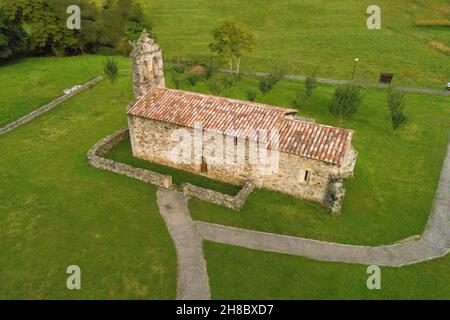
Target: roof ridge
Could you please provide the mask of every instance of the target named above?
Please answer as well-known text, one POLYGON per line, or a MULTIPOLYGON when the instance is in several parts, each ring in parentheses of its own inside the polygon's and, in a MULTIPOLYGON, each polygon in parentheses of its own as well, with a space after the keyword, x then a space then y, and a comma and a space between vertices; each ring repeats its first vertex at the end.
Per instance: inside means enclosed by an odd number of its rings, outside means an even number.
POLYGON ((152 88, 147 95, 149 95, 155 90, 153 89, 157 90, 177 92, 205 97, 216 98, 227 100, 227 101, 260 107, 281 112, 281 113, 290 114, 294 112, 297 114, 298 110, 290 108, 279 106, 275 106, 267 104, 238 99, 234 98, 219 96, 212 95, 208 94, 184 90, 169 88, 165 88, 160 87, 156 88, 152 88))
POLYGON ((304 123, 322 127, 323 128, 337 129, 340 130, 348 132, 354 132, 352 131, 354 130, 330 125, 323 124, 296 118, 285 117, 286 120, 296 122, 304 123))

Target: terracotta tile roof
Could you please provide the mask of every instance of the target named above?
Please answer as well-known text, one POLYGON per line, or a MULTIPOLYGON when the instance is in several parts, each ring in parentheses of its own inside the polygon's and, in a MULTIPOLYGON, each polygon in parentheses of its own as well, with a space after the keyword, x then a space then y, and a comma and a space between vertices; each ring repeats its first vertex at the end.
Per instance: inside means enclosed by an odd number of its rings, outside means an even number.
POLYGON ((352 131, 345 129, 328 126, 302 120, 295 117, 297 110, 284 108, 220 97, 164 88, 155 88, 138 100, 129 110, 129 115, 175 124, 180 126, 194 128, 199 122, 204 129, 242 138, 255 139, 254 132, 258 130, 265 130, 269 133, 272 128, 277 128, 279 135, 279 151, 322 161, 339 166, 341 165, 352 138, 352 131))

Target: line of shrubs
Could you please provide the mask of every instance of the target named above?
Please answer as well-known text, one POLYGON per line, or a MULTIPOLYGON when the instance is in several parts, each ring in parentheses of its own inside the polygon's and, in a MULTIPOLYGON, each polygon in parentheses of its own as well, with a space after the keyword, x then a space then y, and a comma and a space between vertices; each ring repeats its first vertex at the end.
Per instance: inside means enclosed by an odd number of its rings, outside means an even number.
MULTIPOLYGON (((229 95, 231 89, 236 83, 240 81, 243 75, 229 74, 218 72, 218 68, 212 65, 184 60, 172 60, 171 79, 174 87, 179 89, 186 85, 193 87, 202 81, 212 94, 219 95, 229 95)), ((349 83, 337 86, 332 96, 328 106, 329 112, 339 119, 339 124, 345 119, 351 118, 358 110, 364 99, 362 92, 362 88, 354 83, 349 83)), ((404 93, 394 90, 389 90, 387 97, 387 105, 390 113, 392 126, 394 132, 404 125, 407 121, 407 117, 404 112, 405 106, 404 93)), ((252 87, 246 89, 244 93, 248 101, 256 101, 259 92, 263 96, 268 95, 285 75, 282 71, 276 70, 260 78, 258 88, 252 87)), ((314 90, 318 87, 318 82, 314 74, 309 74, 304 82, 304 86, 298 90, 292 104, 295 108, 299 109, 305 106, 313 95, 314 90)))

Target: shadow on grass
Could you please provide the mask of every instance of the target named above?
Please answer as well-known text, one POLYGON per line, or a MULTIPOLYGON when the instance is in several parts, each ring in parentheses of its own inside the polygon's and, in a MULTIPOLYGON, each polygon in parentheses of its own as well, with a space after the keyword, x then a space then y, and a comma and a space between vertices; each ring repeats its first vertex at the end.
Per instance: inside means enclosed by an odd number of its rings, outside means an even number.
POLYGON ((238 193, 242 186, 233 185, 214 180, 182 170, 172 168, 137 158, 132 155, 132 151, 130 141, 128 138, 116 146, 105 156, 109 159, 136 167, 154 171, 163 174, 172 176, 172 180, 175 185, 179 186, 183 183, 187 182, 198 186, 234 196, 238 193))

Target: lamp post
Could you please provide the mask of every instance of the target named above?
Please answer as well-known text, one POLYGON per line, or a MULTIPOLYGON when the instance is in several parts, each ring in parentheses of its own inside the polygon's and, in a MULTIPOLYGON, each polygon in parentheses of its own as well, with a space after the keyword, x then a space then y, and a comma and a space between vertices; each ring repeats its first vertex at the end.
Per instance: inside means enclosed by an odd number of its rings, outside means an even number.
POLYGON ((354 78, 357 64, 359 60, 359 58, 355 58, 354 61, 354 66, 352 75, 352 79, 351 79, 353 82, 354 78))

